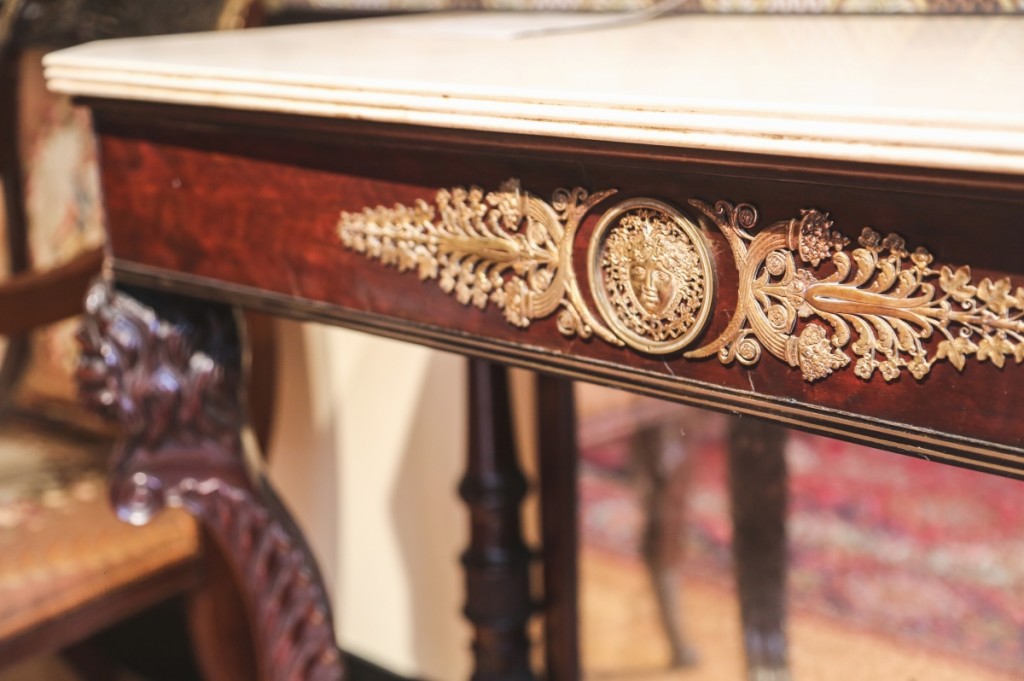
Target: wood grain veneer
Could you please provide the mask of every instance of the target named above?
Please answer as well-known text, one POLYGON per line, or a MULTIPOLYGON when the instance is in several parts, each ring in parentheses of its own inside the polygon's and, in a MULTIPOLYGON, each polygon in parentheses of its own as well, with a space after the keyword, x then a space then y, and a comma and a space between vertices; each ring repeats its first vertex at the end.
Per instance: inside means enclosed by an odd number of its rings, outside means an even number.
MULTIPOLYGON (((642 195, 663 200, 696 217, 686 206, 689 198, 753 203, 760 211, 759 227, 796 216, 803 207, 829 211, 842 233, 855 240, 863 226, 904 235, 910 248, 926 246, 941 264, 971 264, 975 277, 1012 275, 1022 268, 1013 229, 1024 209, 1024 177, 916 169, 882 169, 866 165, 725 154, 411 128, 253 113, 188 109, 187 123, 180 107, 95 101, 114 265, 122 279, 204 295, 263 310, 327 321, 722 410, 765 415, 777 421, 894 450, 1012 475, 1024 470, 1024 423, 1016 415, 1019 366, 971 362, 962 373, 940 362, 921 383, 904 374, 896 383, 856 378, 850 366, 817 383, 804 382, 796 370, 766 355, 753 369, 672 355, 654 357, 592 339, 565 338, 558 332, 554 318, 536 320, 527 331, 507 324, 499 310, 466 308, 436 286, 343 249, 336 235, 339 211, 431 199, 439 187, 476 185, 494 190, 507 178, 520 177, 526 190, 546 200, 556 187, 617 188, 619 195, 594 209, 576 239, 573 261, 588 299, 584 266, 588 239, 600 213, 619 199, 642 195)), ((705 339, 722 330, 733 312, 737 275, 720 234, 706 230, 718 263, 718 297, 705 339)))

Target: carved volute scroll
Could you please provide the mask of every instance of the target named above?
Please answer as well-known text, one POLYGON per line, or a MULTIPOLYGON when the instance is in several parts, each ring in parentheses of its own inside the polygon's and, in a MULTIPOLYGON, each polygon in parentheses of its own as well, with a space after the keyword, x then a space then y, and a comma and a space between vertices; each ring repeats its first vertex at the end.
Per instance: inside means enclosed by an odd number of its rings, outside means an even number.
POLYGON ((341 660, 335 643, 329 601, 316 565, 296 526, 276 498, 262 474, 246 429, 242 399, 243 365, 238 328, 231 308, 139 291, 133 297, 102 280, 91 287, 79 339, 83 347, 78 374, 83 399, 120 424, 124 432, 112 459, 112 500, 119 516, 128 523, 145 524, 164 507, 182 507, 205 524, 232 568, 248 603, 261 681, 339 681, 343 676, 341 660))
POLYGON ((733 311, 724 332, 693 350, 716 305, 716 265, 705 232, 675 207, 649 197, 625 200, 604 211, 590 239, 588 263, 573 263, 574 240, 584 216, 616 192, 609 189, 590 195, 582 188, 557 191, 550 204, 522 191, 518 180, 510 180, 499 192, 486 193, 480 188, 439 190, 434 207, 421 200, 413 207, 369 208, 359 213, 342 212, 338 227, 343 246, 404 271, 416 269, 421 279, 433 279, 464 304, 484 308, 490 303, 502 309, 508 322, 524 328, 560 309, 557 328, 566 336, 594 337, 650 355, 665 355, 683 350, 686 361, 717 356, 724 364, 756 365, 764 349, 797 370, 808 383, 822 379, 852 363, 855 375, 869 381, 876 373, 889 383, 905 372, 921 381, 940 360, 963 372, 970 358, 1002 368, 1009 362, 1024 363, 1024 288, 1007 278, 973 281, 970 267, 932 266, 933 256, 923 248, 908 252, 903 238, 864 228, 854 250, 824 212, 808 208, 797 218, 778 222, 755 234, 758 214, 752 205, 689 200, 709 230, 719 229, 728 244, 740 277, 736 301, 721 301, 733 311), (586 301, 577 280, 577 268, 587 271, 593 300, 586 301))

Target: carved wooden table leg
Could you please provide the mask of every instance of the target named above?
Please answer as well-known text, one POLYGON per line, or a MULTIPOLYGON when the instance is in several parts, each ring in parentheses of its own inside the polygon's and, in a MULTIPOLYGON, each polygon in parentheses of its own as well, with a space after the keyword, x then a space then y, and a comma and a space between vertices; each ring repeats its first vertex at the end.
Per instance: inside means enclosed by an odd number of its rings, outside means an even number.
POLYGON ((460 486, 460 494, 469 507, 471 522, 470 545, 462 557, 466 575, 467 597, 464 613, 474 626, 473 650, 475 661, 472 681, 532 681, 526 626, 533 610, 529 583, 530 555, 521 533, 520 504, 526 493, 526 482, 517 461, 509 408, 507 371, 503 366, 472 358, 469 362, 469 445, 467 472, 460 486))
POLYGON ((113 459, 111 496, 119 517, 134 524, 145 524, 165 506, 182 507, 199 519, 227 561, 246 599, 260 681, 339 681, 344 673, 334 638, 330 607, 321 578, 302 536, 261 473, 253 439, 245 424, 242 394, 244 378, 241 346, 235 316, 230 308, 142 291, 131 296, 102 281, 90 288, 80 339, 84 348, 78 374, 84 399, 120 422, 124 432, 113 459))
POLYGON ((546 677, 553 680, 575 681, 581 677, 578 632, 578 505, 576 415, 573 381, 562 378, 538 373, 536 386, 538 427, 538 446, 543 556, 545 652, 546 677))
POLYGON ((789 681, 785 630, 787 553, 786 538, 786 518, 788 503, 787 469, 784 455, 785 429, 754 418, 732 418, 729 427, 729 472, 733 527, 733 548, 749 681, 789 681))
POLYGON ((679 604, 679 567, 683 553, 686 522, 686 507, 689 473, 689 458, 676 424, 667 425, 661 423, 637 429, 631 441, 631 456, 645 487, 645 525, 642 551, 658 604, 663 627, 671 649, 671 666, 686 667, 695 664, 697 657, 686 636, 682 611, 679 604))

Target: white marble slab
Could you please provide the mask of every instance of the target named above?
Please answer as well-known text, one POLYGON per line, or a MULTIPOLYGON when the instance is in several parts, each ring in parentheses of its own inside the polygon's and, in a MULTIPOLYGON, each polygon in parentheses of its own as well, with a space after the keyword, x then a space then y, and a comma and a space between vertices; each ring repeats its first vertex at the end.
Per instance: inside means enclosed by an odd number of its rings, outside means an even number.
POLYGON ((1024 19, 1009 17, 808 17, 678 16, 611 27, 561 15, 424 15, 242 31, 98 42, 53 53, 44 62, 51 89, 71 94, 494 131, 697 148, 1024 174, 1024 19))

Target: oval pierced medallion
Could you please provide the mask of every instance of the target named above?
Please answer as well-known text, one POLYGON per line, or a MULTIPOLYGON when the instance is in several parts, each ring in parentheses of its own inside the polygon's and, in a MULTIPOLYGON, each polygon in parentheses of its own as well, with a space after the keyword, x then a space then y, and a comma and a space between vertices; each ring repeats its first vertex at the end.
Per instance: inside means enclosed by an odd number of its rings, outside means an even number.
POLYGON ((684 348, 702 331, 708 319, 713 300, 715 283, 711 254, 699 228, 673 207, 654 199, 632 199, 616 205, 602 216, 590 240, 588 256, 588 272, 591 288, 601 316, 616 335, 632 348, 654 354, 665 354, 684 348))

